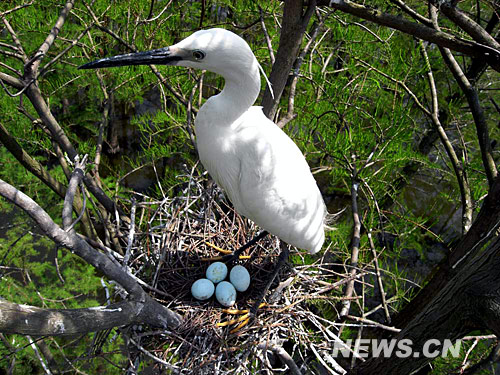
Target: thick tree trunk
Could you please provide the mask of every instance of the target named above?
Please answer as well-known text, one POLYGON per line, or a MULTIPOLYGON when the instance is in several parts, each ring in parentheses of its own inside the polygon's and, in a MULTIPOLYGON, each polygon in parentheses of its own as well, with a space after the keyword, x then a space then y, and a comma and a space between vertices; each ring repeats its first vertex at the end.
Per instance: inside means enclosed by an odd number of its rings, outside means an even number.
POLYGON ((262 101, 263 110, 266 116, 273 120, 275 116, 280 100, 282 94, 288 79, 291 69, 298 54, 305 31, 315 8, 315 1, 311 1, 303 14, 304 0, 287 0, 284 5, 282 27, 280 35, 280 40, 276 56, 269 79, 272 85, 273 96, 267 86, 262 101))
MULTIPOLYGON (((488 330, 500 336, 500 178, 497 178, 478 216, 468 233, 455 247, 452 253, 440 266, 438 273, 441 277, 432 279, 423 290, 405 308, 393 323, 398 327, 405 327, 393 338, 397 340, 411 340, 413 352, 423 353, 424 346, 432 339, 442 342, 446 339, 453 340, 459 339, 472 330, 488 330)), ((409 374, 427 364, 434 358, 412 355, 411 360, 393 355, 389 358, 373 358, 359 365, 353 370, 353 374, 409 374)))
MULTIPOLYGON (((88 333, 136 323, 146 323, 152 320, 144 313, 154 307, 147 302, 143 305, 132 301, 125 301, 107 306, 76 309, 45 309, 33 306, 15 304, 7 301, 0 301, 0 333, 42 336, 71 335, 88 333)), ((150 304, 154 300, 149 300, 150 304)))
POLYGON ((373 358, 359 365, 353 370, 352 374, 410 374, 427 364, 433 360, 422 355, 424 348, 430 340, 439 340, 442 344, 446 338, 453 342, 473 330, 480 329, 488 330, 500 337, 500 238, 498 235, 485 251, 472 259, 465 268, 450 281, 423 310, 420 314, 407 325, 394 339, 399 340, 411 340, 412 353, 411 358, 392 356, 388 358, 373 358), (414 355, 418 352, 419 356, 414 355))
POLYGON ((500 178, 497 177, 478 215, 467 234, 455 245, 449 254, 437 267, 431 278, 422 290, 394 317, 393 324, 397 327, 403 328, 418 315, 427 304, 444 288, 446 288, 451 279, 456 275, 461 273, 463 269, 468 268, 468 260, 479 253, 485 243, 498 233, 495 232, 498 228, 500 217, 500 178))

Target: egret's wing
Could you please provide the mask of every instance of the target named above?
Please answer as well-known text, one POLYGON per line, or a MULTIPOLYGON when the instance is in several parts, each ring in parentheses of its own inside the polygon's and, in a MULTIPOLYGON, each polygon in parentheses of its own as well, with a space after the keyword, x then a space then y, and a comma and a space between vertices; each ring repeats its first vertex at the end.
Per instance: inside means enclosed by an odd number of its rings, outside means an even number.
POLYGON ((237 139, 236 148, 240 162, 238 194, 238 203, 232 202, 239 211, 265 229, 291 244, 316 252, 317 242, 323 242, 323 223, 325 212, 324 205, 321 195, 307 163, 302 153, 292 140, 280 129, 262 114, 263 119, 259 118, 256 126, 247 121, 246 126, 241 126, 236 135, 237 139), (243 206, 238 209, 237 204, 243 206))

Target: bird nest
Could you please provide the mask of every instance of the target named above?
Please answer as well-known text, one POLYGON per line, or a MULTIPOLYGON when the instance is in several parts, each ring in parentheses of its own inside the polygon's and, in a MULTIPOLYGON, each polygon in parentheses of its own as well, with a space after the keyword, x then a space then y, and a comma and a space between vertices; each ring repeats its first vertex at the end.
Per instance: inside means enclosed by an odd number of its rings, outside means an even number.
MULTIPOLYGON (((235 250, 254 237, 259 229, 233 211, 216 186, 206 188, 206 179, 190 175, 178 197, 157 201, 144 196, 136 205, 140 231, 136 230, 129 264, 150 294, 157 300, 182 316, 183 324, 174 330, 158 330, 146 331, 144 327, 133 326, 127 333, 132 339, 131 363, 141 358, 160 372, 191 374, 235 373, 240 374, 263 372, 274 373, 291 369, 292 373, 317 372, 318 367, 336 367, 330 356, 331 344, 339 338, 332 332, 337 331, 335 321, 338 316, 336 307, 342 298, 339 290, 347 279, 338 273, 338 265, 325 261, 332 258, 330 249, 315 257, 292 248, 290 259, 280 270, 264 299, 266 303, 244 327, 234 332, 237 323, 221 327, 220 323, 237 319, 239 315, 231 314, 213 298, 206 301, 198 301, 192 297, 190 289, 193 282, 204 276, 211 259, 222 255, 217 248, 235 250)), ((280 253, 280 247, 276 238, 268 235, 246 253, 250 258, 239 262, 246 267, 252 277, 250 287, 245 293, 238 293, 234 309, 247 310, 251 308, 265 287, 280 253)))

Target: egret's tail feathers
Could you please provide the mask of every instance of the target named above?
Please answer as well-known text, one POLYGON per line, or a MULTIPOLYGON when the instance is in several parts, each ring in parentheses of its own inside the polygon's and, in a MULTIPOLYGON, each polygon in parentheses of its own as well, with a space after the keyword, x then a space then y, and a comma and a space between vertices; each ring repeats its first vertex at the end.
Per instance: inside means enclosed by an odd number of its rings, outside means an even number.
POLYGON ((345 210, 348 208, 346 207, 341 210, 335 213, 326 213, 324 220, 324 224, 325 230, 334 230, 337 228, 332 227, 331 224, 334 224, 345 210))
POLYGON ((260 64, 261 63, 257 63, 260 71, 262 75, 263 75, 267 85, 271 94, 272 99, 274 99, 274 93, 272 88, 272 84, 270 82, 265 72, 260 64))

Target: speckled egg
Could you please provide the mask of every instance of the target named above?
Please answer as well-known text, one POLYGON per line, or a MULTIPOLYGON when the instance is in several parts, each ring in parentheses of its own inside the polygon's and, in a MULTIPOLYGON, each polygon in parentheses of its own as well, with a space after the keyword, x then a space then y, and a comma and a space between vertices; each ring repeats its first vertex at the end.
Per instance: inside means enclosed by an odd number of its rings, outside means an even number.
POLYGON ((219 283, 220 282, 226 278, 228 271, 227 267, 224 263, 220 262, 215 262, 208 267, 206 271, 206 278, 210 280, 215 284, 219 283))
POLYGON ((215 293, 217 301, 221 304, 226 307, 230 307, 235 303, 236 299, 236 290, 231 283, 226 281, 222 281, 217 285, 215 293))
POLYGON ((191 292, 194 298, 198 299, 199 300, 206 300, 210 298, 214 293, 215 287, 212 281, 211 281, 207 279, 203 278, 194 282, 191 288, 191 292))
POLYGON ((246 291, 250 284, 250 275, 246 268, 240 265, 235 265, 231 270, 229 278, 231 282, 237 291, 242 292, 246 291))

